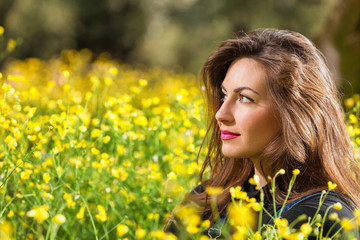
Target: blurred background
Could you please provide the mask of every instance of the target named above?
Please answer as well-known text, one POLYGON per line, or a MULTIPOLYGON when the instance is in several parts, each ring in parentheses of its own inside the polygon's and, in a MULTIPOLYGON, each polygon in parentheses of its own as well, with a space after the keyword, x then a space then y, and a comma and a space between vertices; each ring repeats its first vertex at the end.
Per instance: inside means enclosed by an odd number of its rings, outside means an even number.
MULTIPOLYGON (((335 81, 346 97, 360 91, 360 0, 228 0, 224 1, 216 0, 84 0, 0 0, 0 24, 6 28, 6 37, 21 40, 22 44, 16 48, 11 57, 21 59, 29 57, 37 57, 47 59, 57 55, 64 49, 80 49, 87 48, 96 54, 107 51, 114 58, 134 66, 157 66, 180 69, 197 74, 206 58, 222 40, 233 37, 237 32, 267 27, 286 29, 297 31, 310 38, 322 51, 326 57, 335 81)), ((1 65, 7 64, 5 59, 1 65)))

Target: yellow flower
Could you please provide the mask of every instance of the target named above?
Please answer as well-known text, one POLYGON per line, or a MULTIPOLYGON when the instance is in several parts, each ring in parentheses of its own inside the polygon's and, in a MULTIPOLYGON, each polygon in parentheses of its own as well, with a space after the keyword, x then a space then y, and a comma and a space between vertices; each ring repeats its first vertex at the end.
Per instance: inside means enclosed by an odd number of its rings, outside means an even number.
POLYGON ((332 183, 330 180, 328 183, 328 186, 329 190, 332 190, 336 188, 337 186, 337 184, 336 183, 332 183))
POLYGON ((338 218, 338 213, 336 212, 332 212, 334 213, 329 214, 329 219, 333 221, 336 221, 338 218))
POLYGON ((50 175, 48 174, 50 173, 44 173, 43 176, 43 181, 46 183, 48 183, 51 179, 50 175))
POLYGON ((13 91, 13 87, 12 89, 11 85, 5 83, 2 85, 2 89, 3 89, 5 93, 12 92, 13 91))
POLYGON ((285 170, 283 169, 281 169, 277 172, 281 175, 285 174, 285 170))
POLYGON ((142 99, 141 101, 143 108, 149 108, 152 104, 152 99, 150 98, 145 98, 147 99, 142 99))
POLYGON ((146 117, 142 116, 139 116, 135 118, 134 121, 135 124, 141 126, 146 127, 148 125, 148 121, 146 117))
POLYGON ((349 123, 354 124, 358 122, 358 121, 357 117, 353 114, 350 114, 349 117, 349 123))
POLYGON ((21 180, 27 180, 29 179, 31 174, 32 174, 33 171, 29 169, 25 169, 25 171, 21 172, 20 176, 21 178, 21 180))
POLYGON ((258 212, 262 209, 261 205, 257 202, 255 203, 250 204, 253 210, 258 212))
POLYGON ((128 176, 128 172, 122 168, 120 167, 121 168, 117 168, 111 169, 111 174, 115 177, 121 180, 121 181, 125 181, 126 180, 128 176))
POLYGON ((70 76, 70 72, 67 70, 63 70, 65 71, 62 71, 63 76, 66 78, 68 78, 70 76))
POLYGON ((109 136, 105 136, 103 137, 103 141, 106 145, 111 139, 111 137, 109 136))
POLYGON ((8 147, 13 150, 18 146, 16 139, 14 138, 10 135, 9 135, 5 138, 4 142, 7 143, 8 147))
POLYGON ((144 79, 140 79, 139 81, 139 85, 143 87, 147 86, 148 85, 148 81, 144 79))
POLYGON ((118 145, 117 148, 117 152, 120 156, 124 155, 125 151, 125 150, 124 146, 120 145, 118 145))
POLYGON ((205 220, 201 223, 201 227, 205 229, 209 228, 211 224, 209 220, 207 220, 209 219, 205 220))
POLYGON ((91 132, 91 137, 94 138, 99 137, 101 134, 102 133, 100 129, 93 129, 91 132))
POLYGON ((0 221, 0 235, 2 240, 12 240, 13 234, 13 227, 11 223, 7 221, 1 220, 0 221))
POLYGON ((88 101, 92 98, 92 93, 90 92, 86 92, 85 95, 85 100, 88 101))
POLYGON ((352 108, 355 104, 355 102, 353 98, 348 98, 344 100, 344 103, 347 108, 352 108))
POLYGON ((253 185, 258 186, 260 183, 260 177, 257 175, 255 173, 253 177, 249 179, 249 183, 253 185))
POLYGON ((10 218, 14 216, 14 213, 11 209, 7 215, 7 217, 9 217, 10 218))
POLYGON ((43 195, 45 199, 52 200, 54 199, 54 196, 51 194, 46 192, 42 192, 42 196, 43 195))
POLYGON ((342 206, 340 202, 338 202, 333 205, 336 210, 341 210, 342 208, 342 206))
POLYGON ((187 146, 186 149, 188 152, 195 152, 195 145, 193 144, 191 144, 187 146))
POLYGON ((232 236, 232 239, 240 240, 244 240, 246 239, 245 236, 247 232, 247 228, 244 226, 238 226, 237 228, 236 226, 236 230, 235 232, 232 236))
POLYGON ((130 89, 130 91, 136 94, 140 93, 140 89, 139 88, 135 86, 131 86, 130 89))
POLYGON ((19 158, 16 162, 16 166, 21 167, 23 167, 23 161, 20 159, 19 158))
POLYGON ((292 174, 296 176, 300 174, 300 170, 298 169, 294 169, 292 172, 292 174))
POLYGON ((118 69, 116 67, 112 67, 109 69, 109 73, 114 76, 116 76, 118 73, 118 69))
POLYGON ((143 239, 144 238, 146 234, 146 230, 141 228, 138 228, 136 231, 136 239, 143 239))
POLYGON ((4 34, 5 30, 3 26, 0 26, 0 36, 2 36, 4 34))
MULTIPOLYGON (((296 232, 294 233, 290 233, 287 237, 286 239, 289 240, 303 240, 304 238, 304 234, 300 232, 296 232)), ((324 239, 327 240, 329 239, 324 239)))
POLYGON ((158 220, 159 218, 159 214, 157 213, 153 214, 155 213, 149 213, 147 216, 148 219, 151 220, 158 220))
POLYGON ((79 129, 79 131, 85 133, 87 130, 86 126, 81 126, 77 129, 79 129))
POLYGON ((98 212, 99 212, 95 217, 102 222, 103 222, 107 221, 107 217, 105 208, 101 205, 97 205, 98 212))
POLYGON ((16 41, 13 39, 9 39, 7 46, 7 51, 11 52, 15 49, 16 45, 16 41))
POLYGON ((35 208, 27 212, 27 216, 35 218, 37 222, 41 223, 49 217, 48 208, 49 210, 48 206, 44 205, 37 208, 35 208))
POLYGON ((90 151, 92 155, 99 155, 100 153, 100 151, 99 150, 95 148, 91 148, 90 151))
POLYGON ((66 219, 67 218, 63 215, 61 214, 57 214, 53 217, 52 221, 53 220, 56 224, 61 225, 64 223, 65 223, 66 219))
POLYGON ((223 188, 221 187, 212 187, 208 186, 206 189, 206 192, 210 195, 212 196, 221 194, 223 192, 223 188))
POLYGON ((123 224, 119 224, 117 227, 117 236, 120 237, 124 236, 129 230, 128 226, 127 226, 123 224))
POLYGON ((360 227, 360 209, 356 209, 354 212, 355 216, 355 218, 357 222, 359 225, 360 227))
POLYGON ((241 187, 239 186, 235 187, 236 188, 232 187, 230 189, 231 196, 235 199, 244 199, 244 200, 248 198, 248 197, 246 192, 241 191, 241 187))
POLYGON ((198 225, 200 224, 201 220, 200 216, 198 213, 197 209, 193 207, 189 207, 187 206, 185 207, 181 207, 177 212, 176 210, 176 215, 186 227, 186 231, 192 234, 194 234, 198 233, 199 229, 198 225))
POLYGON ((7 78, 9 81, 14 81, 23 82, 25 81, 25 77, 24 76, 14 75, 8 75, 7 78))
POLYGON ((205 129, 200 129, 199 131, 199 135, 201 138, 205 137, 207 132, 206 131, 205 129))
POLYGON ((277 227, 279 232, 279 236, 284 238, 288 238, 287 237, 290 233, 290 231, 288 227, 288 223, 287 219, 283 218, 282 219, 276 218, 274 221, 274 222, 277 227))
POLYGON ((112 79, 108 78, 104 78, 104 81, 106 85, 111 86, 113 83, 112 79))
POLYGON ((262 238, 262 237, 260 233, 261 232, 256 231, 258 232, 255 232, 254 236, 256 240, 261 240, 262 238))
POLYGON ((15 197, 16 195, 16 198, 21 199, 23 198, 23 195, 20 193, 16 193, 15 197))
POLYGON ((71 194, 67 193, 64 193, 63 197, 67 202, 67 207, 70 208, 74 206, 75 206, 75 202, 74 202, 72 197, 71 194))
POLYGON ((209 237, 204 235, 200 236, 199 240, 209 240, 209 237))
POLYGON ((96 118, 94 118, 91 120, 91 124, 95 126, 98 126, 100 123, 100 119, 96 118))
POLYGON ((155 238, 158 239, 165 239, 166 235, 167 234, 163 231, 159 230, 155 230, 156 231, 152 231, 150 234, 151 239, 155 238))
POLYGON ((342 219, 340 223, 340 225, 345 229, 343 230, 348 231, 354 228, 354 226, 353 222, 349 219, 345 217, 345 218, 342 219))
POLYGON ((301 225, 300 230, 304 235, 306 237, 312 232, 312 228, 310 224, 309 223, 305 223, 301 225))
POLYGON ((177 177, 176 173, 172 172, 171 172, 167 174, 167 178, 170 180, 175 180, 177 177))
POLYGON ((82 206, 76 215, 76 218, 79 219, 83 219, 84 217, 85 208, 83 207, 82 206))
POLYGON ((252 228, 254 227, 256 223, 256 219, 254 211, 248 206, 246 206, 238 204, 233 204, 233 203, 229 205, 227 210, 229 214, 229 220, 230 224, 236 227, 248 227, 252 228))

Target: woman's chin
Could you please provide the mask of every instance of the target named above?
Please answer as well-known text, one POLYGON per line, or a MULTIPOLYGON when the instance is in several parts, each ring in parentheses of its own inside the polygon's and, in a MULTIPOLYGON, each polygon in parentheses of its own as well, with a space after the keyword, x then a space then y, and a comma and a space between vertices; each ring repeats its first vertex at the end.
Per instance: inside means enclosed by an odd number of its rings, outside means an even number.
POLYGON ((237 151, 226 149, 223 148, 222 151, 223 155, 228 158, 247 158, 243 155, 245 154, 242 154, 237 151))

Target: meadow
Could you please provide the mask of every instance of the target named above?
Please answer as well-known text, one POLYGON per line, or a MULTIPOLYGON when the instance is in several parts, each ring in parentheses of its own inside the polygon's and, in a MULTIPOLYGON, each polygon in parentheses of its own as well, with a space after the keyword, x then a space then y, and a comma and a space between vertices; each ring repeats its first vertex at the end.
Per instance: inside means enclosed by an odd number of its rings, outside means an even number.
MULTIPOLYGON (((172 235, 162 231, 167 218, 186 193, 199 184, 198 176, 207 148, 203 147, 197 159, 201 144, 206 134, 203 93, 197 76, 176 70, 166 70, 158 68, 134 67, 114 61, 109 54, 93 55, 90 50, 65 50, 57 57, 47 60, 34 59, 15 60, 5 66, 0 73, 1 88, 0 95, 0 239, 177 239, 172 235)), ((347 112, 346 119, 349 133, 356 149, 360 146, 359 112, 360 108, 359 94, 344 101, 347 112)), ((201 222, 190 210, 179 215, 188 226, 186 230, 194 235, 193 239, 210 239, 201 233, 201 229, 208 227, 208 222, 201 222)), ((259 205, 244 197, 239 189, 234 189, 232 195, 249 203, 246 207, 259 211, 259 205)), ((298 239, 293 235, 281 236, 281 221, 275 230, 280 239, 298 239)), ((251 239, 261 239, 258 233, 251 233, 251 239)), ((211 194, 216 194, 215 188, 211 194)))
POLYGON ((17 239, 115 239, 117 235, 122 237, 141 238, 162 229, 165 219, 186 192, 197 184, 199 165, 196 161, 197 153, 205 133, 202 115, 201 91, 195 76, 157 69, 134 69, 130 66, 118 64, 103 54, 92 61, 92 53, 87 50, 78 52, 69 50, 63 52, 59 58, 46 61, 31 59, 11 63, 2 73, 0 132, 1 208, 1 217, 17 239))

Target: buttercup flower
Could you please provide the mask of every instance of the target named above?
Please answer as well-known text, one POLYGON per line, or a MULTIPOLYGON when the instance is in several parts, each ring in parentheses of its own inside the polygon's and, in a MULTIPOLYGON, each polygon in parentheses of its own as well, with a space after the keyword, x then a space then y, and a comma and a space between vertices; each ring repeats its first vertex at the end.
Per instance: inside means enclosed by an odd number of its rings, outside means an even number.
POLYGON ((343 209, 342 208, 342 207, 341 203, 338 202, 333 205, 334 209, 339 210, 343 209))
POLYGON ((61 225, 65 223, 66 221, 66 217, 64 215, 60 214, 56 214, 53 218, 53 220, 56 224, 61 225))
POLYGON ((292 172, 292 174, 296 176, 300 174, 300 170, 298 169, 294 169, 292 172))
POLYGON ((337 184, 336 183, 332 183, 330 180, 328 183, 328 186, 329 190, 332 190, 336 188, 337 186, 337 184))

